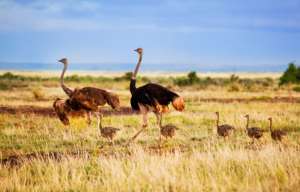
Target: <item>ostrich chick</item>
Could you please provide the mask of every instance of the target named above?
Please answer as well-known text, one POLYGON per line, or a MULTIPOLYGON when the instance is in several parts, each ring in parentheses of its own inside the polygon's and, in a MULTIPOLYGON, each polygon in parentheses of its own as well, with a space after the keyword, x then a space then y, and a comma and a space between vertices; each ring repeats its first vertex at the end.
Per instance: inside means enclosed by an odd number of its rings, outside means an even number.
POLYGON ((235 128, 232 126, 227 124, 219 125, 219 112, 216 112, 217 118, 217 131, 218 135, 224 137, 224 138, 230 135, 230 134, 235 128))
POLYGON ((251 139, 252 137, 252 143, 254 143, 254 139, 258 139, 262 137, 263 135, 263 133, 261 129, 257 127, 253 127, 249 128, 249 115, 247 115, 249 114, 245 115, 245 117, 247 120, 246 128, 247 132, 247 134, 251 139))
POLYGON ((112 144, 113 142, 113 140, 117 133, 117 131, 121 131, 120 130, 119 128, 109 127, 102 127, 102 122, 101 124, 102 116, 101 114, 100 116, 100 120, 98 120, 98 126, 100 130, 101 136, 111 141, 112 144))
POLYGON ((176 126, 172 124, 168 124, 163 126, 162 123, 162 118, 160 118, 160 134, 166 138, 166 139, 169 138, 173 138, 171 137, 175 136, 175 134, 176 130, 180 129, 176 127, 176 126))
POLYGON ((276 141, 281 141, 284 136, 286 136, 286 132, 285 132, 281 130, 273 130, 272 127, 272 117, 270 117, 268 118, 270 125, 269 123, 269 127, 271 134, 272 139, 276 141))

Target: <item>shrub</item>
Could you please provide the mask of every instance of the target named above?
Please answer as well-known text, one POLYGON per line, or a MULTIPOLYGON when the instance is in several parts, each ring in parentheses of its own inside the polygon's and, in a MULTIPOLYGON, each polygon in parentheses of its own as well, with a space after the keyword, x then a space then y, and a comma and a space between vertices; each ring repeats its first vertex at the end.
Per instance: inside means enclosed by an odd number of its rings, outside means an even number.
POLYGON ((293 90, 293 91, 298 92, 300 92, 300 86, 296 86, 298 87, 294 87, 293 90))
POLYGON ((299 66, 297 69, 297 67, 293 62, 291 63, 290 63, 287 69, 280 78, 280 85, 286 84, 289 83, 299 83, 300 81, 300 70, 299 66))
POLYGON ((32 93, 34 98, 37 100, 45 100, 45 95, 41 88, 34 88, 33 90, 32 88, 32 93))

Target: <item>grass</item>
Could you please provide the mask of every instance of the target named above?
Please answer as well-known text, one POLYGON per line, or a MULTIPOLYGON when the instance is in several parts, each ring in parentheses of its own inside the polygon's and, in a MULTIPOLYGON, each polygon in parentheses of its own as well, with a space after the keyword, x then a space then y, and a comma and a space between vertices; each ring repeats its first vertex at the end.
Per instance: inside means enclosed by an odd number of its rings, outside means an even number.
MULTIPOLYGON (((109 145, 107 141, 99 136, 95 120, 89 128, 83 117, 72 118, 70 127, 64 127, 57 118, 27 114, 0 114, 0 159, 6 159, 14 156, 20 159, 19 165, 0 164, 0 191, 296 191, 300 186, 300 103, 266 102, 264 98, 287 97, 292 93, 292 97, 300 97, 299 92, 291 92, 285 89, 267 89, 263 91, 239 91, 231 92, 225 87, 216 86, 199 91, 195 90, 190 87, 179 87, 179 91, 184 97, 187 104, 185 112, 181 113, 173 111, 165 116, 164 123, 172 123, 180 128, 173 139, 165 140, 160 146, 157 141, 159 134, 154 115, 150 115, 149 127, 142 133, 132 145, 128 146, 124 145, 135 132, 140 129, 141 117, 137 115, 127 116, 108 116, 103 119, 103 124, 121 128, 116 138, 114 146, 109 145), (259 126, 265 131, 263 138, 254 145, 250 144, 250 139, 246 136, 244 127, 246 122, 242 115, 250 113, 251 126, 259 126), (227 139, 219 138, 216 133, 214 111, 219 111, 221 123, 233 124, 237 129, 231 137, 227 139), (273 116, 274 128, 288 131, 288 135, 282 143, 277 143, 272 140, 268 131, 268 116, 273 116), (216 101, 202 102, 202 98, 262 98, 254 101, 225 103, 216 101), (50 155, 44 158, 43 153, 60 153, 60 159, 50 155), (34 158, 28 158, 28 154, 41 154, 34 158)), ((26 86, 12 91, 6 90, 0 91, 0 105, 14 106, 27 105, 50 107, 55 97, 65 97, 58 85, 47 87, 52 81, 39 82, 33 81, 26 86), (42 99, 35 98, 32 87, 37 87, 42 99)), ((119 94, 122 106, 129 106, 128 102, 130 97, 126 82, 119 84, 112 82, 113 90, 119 94)), ((82 87, 89 84, 80 82, 77 86, 82 87)), ((97 84, 92 84, 101 87, 97 84)))

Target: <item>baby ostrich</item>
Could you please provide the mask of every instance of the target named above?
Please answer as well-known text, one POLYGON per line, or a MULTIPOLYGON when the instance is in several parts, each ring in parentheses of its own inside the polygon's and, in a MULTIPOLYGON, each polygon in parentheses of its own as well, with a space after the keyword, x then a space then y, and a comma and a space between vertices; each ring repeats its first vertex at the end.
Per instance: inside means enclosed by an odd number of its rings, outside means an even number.
POLYGON ((248 136, 251 138, 252 138, 252 143, 254 143, 254 139, 258 139, 262 137, 263 135, 263 133, 261 129, 257 127, 253 127, 249 128, 249 115, 247 115, 249 114, 245 115, 245 117, 247 120, 246 128, 248 136))
MULTIPOLYGON (((171 137, 175 136, 176 129, 177 131, 178 129, 175 125, 171 124, 168 124, 163 126, 162 123, 162 117, 160 120, 159 126, 160 124, 160 133, 162 137, 163 135, 166 139, 169 138, 173 138, 171 137)), ((161 136, 160 139, 161 141, 161 136)))
POLYGON ((117 133, 117 131, 121 131, 120 130, 119 128, 109 127, 102 127, 101 118, 102 120, 102 113, 100 116, 100 121, 98 121, 98 127, 100 130, 101 136, 109 140, 110 140, 110 141, 113 145, 113 140, 117 133))
POLYGON ((231 132, 235 129, 233 126, 227 124, 219 125, 219 112, 216 112, 217 118, 217 131, 218 135, 223 137, 225 138, 229 136, 231 132))
POLYGON ((53 106, 57 114, 65 125, 67 121, 64 122, 61 117, 63 117, 63 119, 67 119, 67 113, 71 110, 78 111, 82 110, 86 111, 87 115, 87 123, 90 124, 91 122, 91 116, 93 111, 96 114, 98 119, 100 119, 100 107, 106 104, 110 105, 114 109, 119 109, 120 105, 119 98, 118 96, 105 90, 100 89, 92 87, 86 87, 79 89, 72 90, 71 88, 67 87, 64 83, 64 75, 67 69, 68 63, 68 59, 64 58, 58 61, 63 63, 64 67, 60 79, 60 83, 63 90, 70 98, 64 102, 65 107, 61 107, 62 101, 59 99, 54 102, 53 106))
POLYGON ((133 110, 136 110, 141 112, 143 116, 143 128, 134 135, 129 142, 133 141, 147 126, 147 116, 148 112, 154 112, 157 118, 157 123, 159 126, 160 119, 162 118, 162 114, 169 111, 168 106, 171 102, 176 111, 184 111, 184 102, 183 98, 176 93, 160 85, 152 83, 149 83, 140 87, 136 87, 136 76, 142 61, 143 51, 142 47, 135 50, 138 54, 139 57, 138 62, 132 75, 130 83, 130 91, 132 96, 131 99, 131 106, 133 110))
POLYGON ((281 141, 282 139, 286 134, 287 133, 281 130, 273 130, 272 127, 272 117, 270 117, 268 118, 269 122, 269 127, 271 134, 272 139, 276 141, 281 141))

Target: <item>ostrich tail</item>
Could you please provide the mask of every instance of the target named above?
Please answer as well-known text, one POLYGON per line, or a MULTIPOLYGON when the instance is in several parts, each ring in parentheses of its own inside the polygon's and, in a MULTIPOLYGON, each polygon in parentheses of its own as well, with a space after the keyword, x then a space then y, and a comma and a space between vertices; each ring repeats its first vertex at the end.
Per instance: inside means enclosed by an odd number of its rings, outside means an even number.
POLYGON ((179 96, 180 97, 175 97, 172 102, 173 107, 178 111, 183 111, 185 107, 184 100, 183 98, 179 96))

